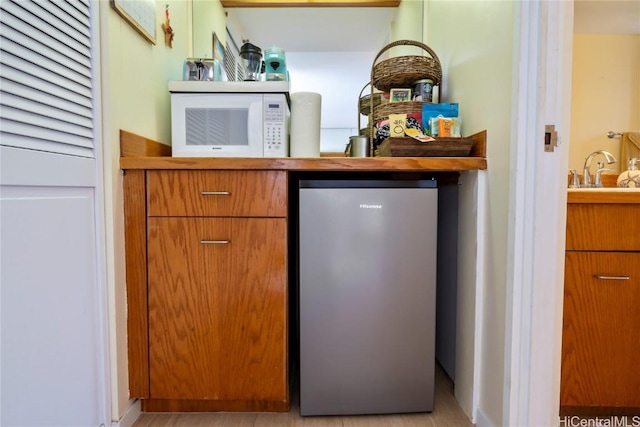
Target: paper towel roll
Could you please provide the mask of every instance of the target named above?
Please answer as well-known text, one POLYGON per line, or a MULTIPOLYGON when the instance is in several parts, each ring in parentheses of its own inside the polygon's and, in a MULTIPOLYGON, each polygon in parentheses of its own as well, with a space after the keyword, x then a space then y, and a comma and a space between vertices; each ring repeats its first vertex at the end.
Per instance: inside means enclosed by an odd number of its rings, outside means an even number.
POLYGON ((320 133, 321 111, 321 94, 312 92, 296 92, 290 94, 291 104, 290 145, 290 157, 320 157, 320 133))

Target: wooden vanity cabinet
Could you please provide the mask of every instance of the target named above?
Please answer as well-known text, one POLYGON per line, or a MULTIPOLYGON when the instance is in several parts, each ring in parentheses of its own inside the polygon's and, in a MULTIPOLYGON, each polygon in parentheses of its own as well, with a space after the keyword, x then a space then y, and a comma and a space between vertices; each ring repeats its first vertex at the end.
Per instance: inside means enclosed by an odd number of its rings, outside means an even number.
MULTIPOLYGON (((144 383, 139 394, 145 411, 257 411, 287 411, 289 406, 287 364, 287 202, 286 171, 252 171, 152 170, 146 172, 146 255, 147 355, 133 362, 143 366, 149 378, 135 379, 144 383)), ((145 339, 134 332, 130 339, 145 339)))
POLYGON ((615 204, 569 203, 567 214, 567 236, 565 264, 564 314, 563 321, 561 386, 561 415, 596 415, 637 414, 640 407, 640 232, 638 221, 640 217, 640 204, 615 204))

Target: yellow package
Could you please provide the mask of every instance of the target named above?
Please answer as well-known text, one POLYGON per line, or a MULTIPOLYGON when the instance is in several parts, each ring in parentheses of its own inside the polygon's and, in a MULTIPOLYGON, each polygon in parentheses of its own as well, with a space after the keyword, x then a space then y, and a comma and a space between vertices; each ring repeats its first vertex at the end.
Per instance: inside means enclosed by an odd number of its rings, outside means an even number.
POLYGON ((390 114, 389 117, 390 133, 389 137, 405 137, 406 120, 407 114, 390 114))

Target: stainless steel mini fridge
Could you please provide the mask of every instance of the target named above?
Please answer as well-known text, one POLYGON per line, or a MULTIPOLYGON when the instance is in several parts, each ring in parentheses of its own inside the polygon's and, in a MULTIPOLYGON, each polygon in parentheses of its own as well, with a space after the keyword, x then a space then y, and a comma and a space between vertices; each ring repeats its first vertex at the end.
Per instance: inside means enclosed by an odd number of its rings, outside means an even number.
POLYGON ((432 412, 434 403, 437 206, 437 184, 431 180, 348 180, 300 180, 299 187, 299 290, 300 411, 302 416, 319 415, 373 414, 419 412, 432 412))

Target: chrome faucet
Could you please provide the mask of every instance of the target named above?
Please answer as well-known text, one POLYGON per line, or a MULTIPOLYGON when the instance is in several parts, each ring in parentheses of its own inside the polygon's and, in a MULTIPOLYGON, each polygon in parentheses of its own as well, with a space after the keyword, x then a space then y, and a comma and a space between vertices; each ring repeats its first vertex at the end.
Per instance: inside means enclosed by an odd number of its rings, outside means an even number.
POLYGON ((609 171, 613 170, 612 169, 606 168, 604 168, 604 164, 601 162, 597 162, 597 169, 594 174, 594 182, 593 187, 598 188, 603 188, 604 186, 602 180, 602 172, 609 171))
MULTIPOLYGON (((611 164, 616 162, 616 158, 609 152, 602 150, 598 150, 588 155, 585 160, 583 171, 583 181, 581 187, 584 188, 590 188, 594 186, 591 179, 591 175, 590 168, 592 160, 598 155, 601 154, 605 157, 607 164, 611 164)), ((601 182, 598 184, 602 185, 601 182)))
POLYGON ((578 174, 576 170, 574 169, 569 169, 569 172, 571 176, 571 181, 568 187, 571 188, 579 188, 580 186, 580 182, 578 174))

